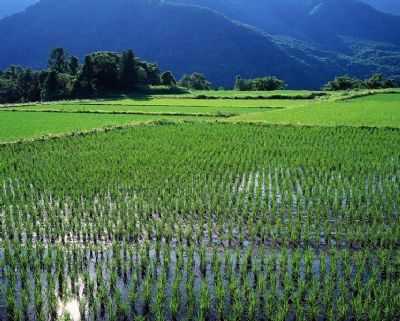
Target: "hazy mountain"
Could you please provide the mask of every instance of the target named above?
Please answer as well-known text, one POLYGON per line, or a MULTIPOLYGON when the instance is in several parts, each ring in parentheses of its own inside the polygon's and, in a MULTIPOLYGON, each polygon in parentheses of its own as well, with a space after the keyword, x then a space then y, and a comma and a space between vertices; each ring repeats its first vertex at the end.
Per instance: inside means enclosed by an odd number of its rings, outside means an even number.
POLYGON ((39 0, 1 0, 0 5, 0 18, 14 14, 24 10, 29 6, 37 2, 39 0))
POLYGON ((361 0, 369 4, 382 11, 393 14, 400 15, 400 1, 398 0, 361 0))

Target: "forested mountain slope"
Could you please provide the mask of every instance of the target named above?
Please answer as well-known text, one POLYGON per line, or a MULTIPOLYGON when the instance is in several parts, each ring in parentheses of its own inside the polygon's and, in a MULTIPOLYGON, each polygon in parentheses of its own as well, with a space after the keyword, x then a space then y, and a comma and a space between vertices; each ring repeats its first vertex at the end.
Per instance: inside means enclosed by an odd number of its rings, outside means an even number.
POLYGON ((317 88, 335 75, 349 73, 363 78, 375 72, 381 72, 388 76, 400 75, 400 42, 398 33, 400 18, 377 11, 370 6, 355 0, 254 0, 250 2, 241 0, 175 0, 171 2, 155 0, 42 0, 20 13, 0 20, 0 70, 12 64, 19 64, 36 68, 45 66, 48 53, 55 47, 63 47, 83 59, 85 54, 98 50, 121 51, 131 47, 144 60, 159 62, 163 70, 170 69, 179 77, 183 74, 196 71, 204 73, 215 85, 232 86, 235 76, 251 77, 267 75, 275 75, 286 80, 291 88, 317 88))
POLYGON ((55 47, 65 47, 73 54, 83 57, 86 53, 99 50, 121 51, 127 48, 133 48, 137 55, 147 60, 159 62, 163 69, 171 69, 179 76, 186 72, 199 71, 205 73, 211 81, 219 85, 232 85, 236 74, 241 74, 248 77, 260 74, 274 74, 286 79, 293 86, 316 86, 323 80, 313 76, 314 70, 286 54, 266 36, 249 28, 234 22, 211 10, 188 6, 145 1, 117 0, 67 0, 61 1, 43 0, 36 5, 19 14, 3 19, 0 23, 0 68, 5 68, 13 63, 42 68, 51 49, 55 47), (305 74, 298 76, 300 71, 305 74))

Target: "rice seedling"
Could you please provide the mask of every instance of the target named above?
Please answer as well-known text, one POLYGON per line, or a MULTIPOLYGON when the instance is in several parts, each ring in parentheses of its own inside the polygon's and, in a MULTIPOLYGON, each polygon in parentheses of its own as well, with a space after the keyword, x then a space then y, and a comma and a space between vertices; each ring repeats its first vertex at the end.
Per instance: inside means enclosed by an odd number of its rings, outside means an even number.
POLYGON ((133 128, 101 134, 45 142, 1 147, 0 162, 0 320, 52 321, 79 315, 82 320, 253 320, 399 320, 400 245, 399 212, 400 142, 397 131, 383 129, 270 127, 243 125, 184 124, 133 128))

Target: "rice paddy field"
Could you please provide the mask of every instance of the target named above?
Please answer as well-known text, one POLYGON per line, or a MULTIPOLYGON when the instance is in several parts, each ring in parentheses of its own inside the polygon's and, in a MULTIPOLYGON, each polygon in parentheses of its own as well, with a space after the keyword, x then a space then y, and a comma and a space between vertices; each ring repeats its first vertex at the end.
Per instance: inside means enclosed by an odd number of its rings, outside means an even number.
POLYGON ((400 110, 398 93, 382 93, 349 99, 347 94, 320 96, 312 98, 197 98, 197 93, 191 97, 152 97, 145 101, 128 98, 104 101, 65 102, 2 107, 0 113, 0 315, 1 321, 110 320, 120 321, 137 320, 162 321, 194 320, 204 321, 233 320, 287 321, 360 320, 394 321, 400 319, 400 110), (56 139, 43 139, 43 135, 57 134, 56 139))
POLYGON ((264 122, 278 124, 286 124, 320 126, 347 126, 390 127, 399 127, 400 121, 400 93, 394 93, 390 94, 380 94, 352 99, 335 101, 324 101, 314 102, 293 108, 284 108, 271 114, 259 113, 232 118, 241 121, 249 121, 264 122))

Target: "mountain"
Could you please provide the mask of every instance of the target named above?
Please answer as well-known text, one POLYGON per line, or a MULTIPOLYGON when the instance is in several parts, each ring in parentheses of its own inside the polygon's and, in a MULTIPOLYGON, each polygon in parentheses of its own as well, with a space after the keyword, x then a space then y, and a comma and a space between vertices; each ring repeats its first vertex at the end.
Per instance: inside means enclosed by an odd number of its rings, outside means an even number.
POLYGON ((137 0, 42 0, 20 13, 0 20, 0 69, 16 64, 40 68, 45 66, 49 52, 55 47, 64 47, 72 54, 83 58, 85 54, 98 50, 121 51, 131 47, 142 59, 158 62, 163 70, 170 69, 179 77, 183 74, 196 71, 204 73, 215 85, 232 86, 235 76, 249 77, 275 75, 286 80, 291 88, 317 88, 336 75, 348 73, 364 78, 375 72, 381 72, 388 76, 400 75, 400 38, 397 31, 400 25, 400 17, 381 12, 357 0, 207 0, 137 0))
POLYGON ((143 59, 160 63, 162 69, 171 69, 178 77, 185 73, 199 71, 205 74, 216 85, 232 86, 235 76, 239 74, 245 77, 253 77, 261 75, 276 75, 285 79, 293 87, 317 87, 324 81, 326 76, 317 75, 315 67, 306 65, 301 61, 291 57, 274 43, 270 37, 241 24, 233 22, 222 15, 208 9, 191 6, 144 0, 62 0, 43 0, 23 12, 0 20, 0 70, 12 64, 19 64, 36 68, 45 67, 49 53, 53 47, 63 47, 73 54, 82 58, 87 53, 99 50, 121 51, 131 47, 143 59))
POLYGON ((205 7, 221 12, 230 18, 256 27, 261 31, 271 34, 274 42, 284 51, 307 64, 322 64, 325 68, 338 73, 350 73, 363 78, 374 72, 381 72, 389 76, 399 76, 400 70, 400 16, 396 16, 379 11, 368 4, 357 0, 255 0, 250 1, 236 0, 173 0, 183 3, 205 7))
POLYGON ((0 19, 6 16, 7 16, 20 12, 24 10, 29 6, 37 2, 39 0, 1 0, 0 9, 0 19))
POLYGON ((398 15, 400 15, 400 1, 398 0, 363 0, 364 2, 369 4, 377 9, 387 13, 398 15))
POLYGON ((360 39, 400 44, 400 36, 398 32, 400 26, 400 17, 387 14, 377 10, 367 4, 357 0, 267 0, 254 0, 250 1, 238 0, 174 0, 178 2, 210 8, 222 13, 233 19, 256 27, 268 33, 289 36, 324 46, 330 49, 343 49, 337 38, 341 36, 355 37, 360 39))

